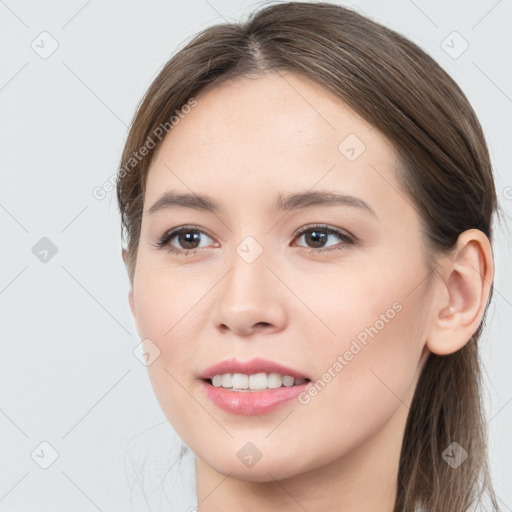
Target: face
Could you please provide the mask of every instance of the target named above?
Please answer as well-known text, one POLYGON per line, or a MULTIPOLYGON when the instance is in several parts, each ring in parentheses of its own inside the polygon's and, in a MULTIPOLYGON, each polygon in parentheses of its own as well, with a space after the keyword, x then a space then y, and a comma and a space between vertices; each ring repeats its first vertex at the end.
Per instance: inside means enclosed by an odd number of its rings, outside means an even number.
POLYGON ((418 214, 396 180, 396 155, 391 145, 379 132, 319 85, 291 72, 231 80, 196 97, 198 104, 175 125, 160 147, 149 169, 135 273, 130 303, 140 338, 149 340, 157 357, 147 367, 159 403, 176 432, 201 460, 220 473, 247 480, 262 481, 301 474, 357 452, 397 417, 405 418, 425 352, 428 324, 429 290, 418 214), (286 366, 309 378, 296 397, 280 402, 275 408, 251 414, 220 407, 210 399, 200 374, 211 365, 234 358, 240 362, 261 358, 286 366), (217 209, 170 204, 148 211, 166 193, 207 196, 217 209), (241 462, 240 449, 256 452, 256 447, 262 458, 251 467, 241 462), (300 200, 288 200, 296 194, 307 194, 300 200), (186 228, 176 235, 175 228, 186 228))

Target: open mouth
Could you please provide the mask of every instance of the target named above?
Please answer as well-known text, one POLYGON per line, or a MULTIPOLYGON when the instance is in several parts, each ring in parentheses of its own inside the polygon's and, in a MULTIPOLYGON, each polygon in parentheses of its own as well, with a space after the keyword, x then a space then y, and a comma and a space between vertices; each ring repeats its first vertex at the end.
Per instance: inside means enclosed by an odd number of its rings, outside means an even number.
POLYGON ((258 392, 267 391, 275 389, 295 387, 312 381, 308 378, 296 378, 289 376, 280 376, 276 374, 271 374, 268 376, 262 377, 266 374, 259 374, 252 376, 240 374, 236 374, 230 378, 223 375, 214 376, 213 378, 201 379, 213 387, 227 391, 248 392, 258 392))
POLYGON ((305 392, 307 387, 311 385, 311 379, 300 375, 296 377, 274 373, 259 373, 249 375, 238 373, 217 374, 210 377, 200 378, 201 388, 207 398, 217 406, 227 412, 232 414, 249 415, 260 415, 269 413, 280 407, 284 407, 286 403, 293 407, 294 398, 305 392))

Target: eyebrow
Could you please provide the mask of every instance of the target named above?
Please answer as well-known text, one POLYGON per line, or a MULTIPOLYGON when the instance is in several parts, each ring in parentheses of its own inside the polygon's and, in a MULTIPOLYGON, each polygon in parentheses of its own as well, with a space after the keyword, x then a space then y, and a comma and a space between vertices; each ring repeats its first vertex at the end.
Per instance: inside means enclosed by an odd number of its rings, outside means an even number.
MULTIPOLYGON (((366 211, 377 218, 377 215, 370 205, 363 200, 354 196, 334 193, 329 191, 307 191, 309 192, 294 193, 285 195, 279 194, 274 202, 273 209, 277 211, 289 211, 308 208, 318 206, 346 206, 358 208, 366 211)), ((162 210, 174 208, 183 208, 214 213, 218 213, 223 210, 219 203, 209 196, 189 193, 181 193, 173 191, 165 192, 148 210, 147 213, 149 215, 162 210)))

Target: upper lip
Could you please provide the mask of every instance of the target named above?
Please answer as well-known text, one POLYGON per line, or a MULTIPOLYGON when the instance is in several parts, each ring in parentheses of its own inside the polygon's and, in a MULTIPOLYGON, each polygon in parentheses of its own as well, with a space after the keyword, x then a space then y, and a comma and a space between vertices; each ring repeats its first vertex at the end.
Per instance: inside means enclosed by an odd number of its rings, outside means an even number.
POLYGON ((202 379, 210 379, 216 375, 231 373, 251 374, 264 373, 277 373, 283 376, 291 376, 297 378, 305 378, 311 380, 308 376, 299 371, 276 362, 260 358, 256 358, 246 361, 234 358, 224 360, 209 367, 202 371, 199 376, 202 379))

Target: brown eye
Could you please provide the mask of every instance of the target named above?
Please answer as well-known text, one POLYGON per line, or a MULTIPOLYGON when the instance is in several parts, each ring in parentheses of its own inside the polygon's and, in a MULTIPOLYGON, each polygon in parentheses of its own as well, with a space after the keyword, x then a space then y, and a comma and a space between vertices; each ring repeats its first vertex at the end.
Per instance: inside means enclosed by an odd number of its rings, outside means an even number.
POLYGON ((202 234, 203 236, 212 240, 205 232, 197 228, 189 227, 181 227, 165 233, 156 245, 161 248, 166 247, 169 253, 188 255, 189 253, 193 253, 199 248, 207 246, 208 243, 201 245, 202 239, 202 234))
POLYGON ((326 246, 330 239, 335 241, 333 245, 337 245, 336 241, 341 242, 342 247, 335 247, 335 249, 342 248, 347 245, 351 245, 355 243, 354 238, 338 230, 327 226, 314 226, 303 228, 297 234, 299 239, 303 237, 306 243, 306 247, 313 251, 317 250, 324 252, 331 249, 330 246, 326 246), (323 251, 321 250, 326 247, 328 247, 323 251))
POLYGON ((200 241, 201 235, 200 237, 200 232, 191 230, 183 231, 173 236, 180 246, 184 249, 193 249, 197 248, 196 246, 200 241))

